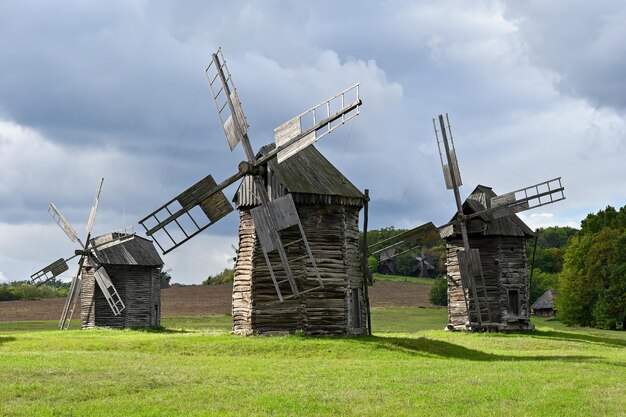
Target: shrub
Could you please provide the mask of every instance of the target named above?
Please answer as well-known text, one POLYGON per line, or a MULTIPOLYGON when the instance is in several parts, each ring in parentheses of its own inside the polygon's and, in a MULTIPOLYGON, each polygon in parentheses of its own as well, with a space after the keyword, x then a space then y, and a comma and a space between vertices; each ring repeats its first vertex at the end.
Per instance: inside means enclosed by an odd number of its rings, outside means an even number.
POLYGON ((429 296, 429 300, 433 305, 442 306, 448 306, 447 289, 447 280, 445 276, 435 278, 434 283, 430 291, 429 296))

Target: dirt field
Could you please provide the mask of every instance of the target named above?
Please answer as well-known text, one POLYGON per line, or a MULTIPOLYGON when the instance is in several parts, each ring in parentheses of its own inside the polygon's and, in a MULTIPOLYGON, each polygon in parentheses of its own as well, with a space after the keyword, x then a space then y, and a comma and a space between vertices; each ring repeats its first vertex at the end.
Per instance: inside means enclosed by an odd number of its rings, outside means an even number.
MULTIPOLYGON (((162 291, 162 317, 189 316, 198 316, 224 314, 231 314, 231 297, 232 285, 226 285, 186 287, 174 287, 162 291)), ((380 281, 370 288, 370 301, 372 307, 400 306, 430 306, 428 299, 430 285, 401 282, 384 282, 380 281)), ((31 320, 58 320, 65 301, 64 298, 29 301, 8 301, 0 302, 0 322, 31 320)))

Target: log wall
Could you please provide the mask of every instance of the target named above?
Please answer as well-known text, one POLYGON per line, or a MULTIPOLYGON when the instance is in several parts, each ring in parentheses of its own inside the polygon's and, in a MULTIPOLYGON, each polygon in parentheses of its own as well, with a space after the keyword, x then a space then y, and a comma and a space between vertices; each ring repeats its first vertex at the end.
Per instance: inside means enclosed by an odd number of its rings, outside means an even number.
MULTIPOLYGON (((528 329, 532 328, 529 315, 528 282, 526 265, 527 261, 523 237, 509 236, 470 236, 470 248, 479 249, 486 291, 486 297, 480 286, 480 278, 476 278, 478 300, 482 321, 492 323, 487 327, 497 330, 509 330, 528 329), (512 312, 509 303, 509 290, 516 290, 519 295, 519 311, 517 315, 512 312), (491 311, 490 316, 487 305, 491 311)), ((463 242, 459 239, 449 239, 447 243, 448 308, 448 329, 466 329, 466 323, 478 321, 472 296, 467 297, 473 317, 469 317, 465 303, 465 295, 461 283, 458 262, 457 252, 463 248, 463 242)), ((470 289, 465 288, 466 294, 470 289)))
MULTIPOLYGON (((363 276, 358 241, 359 237, 358 220, 359 207, 335 205, 302 205, 297 207, 301 222, 325 287, 302 295, 297 299, 279 301, 256 234, 249 210, 240 209, 239 248, 233 290, 233 332, 239 334, 266 334, 302 331, 307 334, 336 335, 365 334, 366 330, 366 305, 363 294, 363 276)), ((317 286, 317 279, 313 268, 304 259, 290 264, 300 292, 317 286)), ((272 252, 269 257, 278 281, 286 278, 277 252, 272 252)), ((304 244, 298 243, 287 247, 288 258, 292 259, 305 254, 304 244)), ((281 231, 281 238, 285 244, 299 238, 297 227, 281 231)), ((281 288, 284 295, 291 294, 286 282, 281 288)))

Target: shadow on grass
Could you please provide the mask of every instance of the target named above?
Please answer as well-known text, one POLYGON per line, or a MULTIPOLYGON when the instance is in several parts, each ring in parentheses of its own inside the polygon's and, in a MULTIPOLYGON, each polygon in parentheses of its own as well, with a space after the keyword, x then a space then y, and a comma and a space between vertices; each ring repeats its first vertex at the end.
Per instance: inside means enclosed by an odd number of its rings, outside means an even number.
POLYGON ((572 355, 565 356, 551 355, 521 356, 501 355, 488 353, 447 342, 429 339, 424 337, 416 338, 386 337, 371 336, 361 339, 363 342, 375 344, 377 348, 391 351, 407 353, 422 356, 436 356, 444 358, 449 358, 476 361, 539 361, 582 362, 598 359, 594 356, 572 355))
POLYGON ((15 337, 7 336, 0 336, 0 345, 7 342, 11 342, 16 340, 16 338, 15 337))
POLYGON ((152 333, 175 334, 180 334, 191 333, 190 331, 185 329, 180 329, 168 328, 161 326, 156 327, 138 327, 127 329, 127 330, 135 332, 152 333))
POLYGON ((612 347, 626 347, 626 339, 621 339, 596 336, 584 334, 564 332, 552 330, 537 330, 531 333, 527 333, 527 336, 535 338, 543 338, 547 339, 589 343, 602 345, 612 347))

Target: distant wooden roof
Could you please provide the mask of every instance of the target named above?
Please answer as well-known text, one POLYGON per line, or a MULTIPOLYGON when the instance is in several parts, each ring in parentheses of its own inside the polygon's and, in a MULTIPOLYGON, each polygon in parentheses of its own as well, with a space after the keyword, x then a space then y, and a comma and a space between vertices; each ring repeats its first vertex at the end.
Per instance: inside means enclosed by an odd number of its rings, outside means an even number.
POLYGON ((554 309, 555 306, 554 301, 554 297, 557 292, 555 289, 549 289, 543 293, 535 302, 532 306, 532 310, 550 309, 554 309))
MULTIPOLYGON (((496 235, 509 236, 532 237, 536 234, 515 214, 495 219, 488 214, 484 214, 469 220, 468 228, 468 234, 496 235)), ((465 215, 476 213, 491 208, 490 199, 498 195, 491 188, 483 185, 478 185, 461 206, 465 215)), ((461 234, 460 226, 456 224, 445 226, 441 231, 442 238, 456 237, 461 234)), ((454 221, 457 217, 456 213, 450 221, 454 221)))
MULTIPOLYGON (((270 193, 274 199, 287 193, 291 193, 296 203, 336 204, 352 205, 362 207, 364 195, 334 166, 313 146, 309 146, 278 165, 276 158, 268 162, 269 183, 270 193)), ((241 183, 233 200, 238 207, 258 205, 254 191, 255 187, 251 177, 246 177, 241 183)), ((264 155, 276 147, 273 143, 260 148, 259 156, 264 155)))
POLYGON ((99 262, 106 265, 127 265, 148 266, 161 267, 164 263, 154 246, 153 242, 137 235, 133 235, 128 239, 113 241, 109 244, 105 243, 109 240, 113 240, 115 234, 110 233, 92 239, 96 245, 104 243, 106 244, 94 250, 95 255, 99 262))

